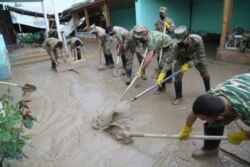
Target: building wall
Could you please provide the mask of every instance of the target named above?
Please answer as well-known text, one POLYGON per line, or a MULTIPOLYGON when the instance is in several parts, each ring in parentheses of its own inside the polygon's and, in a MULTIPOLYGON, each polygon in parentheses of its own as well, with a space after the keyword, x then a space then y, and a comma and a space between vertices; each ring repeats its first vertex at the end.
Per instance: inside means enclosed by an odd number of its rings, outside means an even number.
POLYGON ((135 0, 136 10, 136 22, 137 24, 141 24, 147 26, 151 31, 154 27, 154 25, 157 19, 159 19, 159 8, 162 6, 167 6, 168 10, 168 14, 174 21, 176 25, 176 26, 183 25, 183 24, 188 26, 189 24, 189 13, 188 0, 153 0, 155 1, 149 0, 137 0, 136 2, 135 0))
POLYGON ((135 15, 135 8, 131 8, 127 9, 115 11, 110 12, 110 19, 111 25, 120 26, 125 28, 129 30, 136 24, 135 15))
POLYGON ((234 28, 240 27, 250 31, 250 1, 248 0, 234 0, 233 3, 233 10, 231 24, 231 29, 236 29, 234 28))

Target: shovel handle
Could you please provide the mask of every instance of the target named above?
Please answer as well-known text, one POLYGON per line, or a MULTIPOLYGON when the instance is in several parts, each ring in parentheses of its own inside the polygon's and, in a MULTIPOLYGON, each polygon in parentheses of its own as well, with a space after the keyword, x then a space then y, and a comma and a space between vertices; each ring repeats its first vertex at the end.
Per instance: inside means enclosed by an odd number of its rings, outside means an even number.
POLYGON ((0 84, 9 85, 19 87, 23 87, 18 85, 18 84, 6 82, 0 81, 0 84))
MULTIPOLYGON (((159 134, 141 134, 137 133, 139 134, 131 134, 128 136, 133 137, 139 137, 154 138, 160 138, 175 139, 179 139, 179 135, 175 135, 159 134)), ((190 139, 194 139, 209 140, 226 140, 229 138, 226 136, 212 136, 196 135, 191 135, 185 139, 183 140, 190 139)))
MULTIPOLYGON (((134 97, 130 102, 132 102, 136 100, 142 96, 149 92, 155 88, 158 87, 158 84, 155 84, 153 85, 142 92, 134 97)), ((177 75, 183 71, 180 70, 176 72, 169 76, 163 80, 162 81, 161 83, 163 83, 177 75)))

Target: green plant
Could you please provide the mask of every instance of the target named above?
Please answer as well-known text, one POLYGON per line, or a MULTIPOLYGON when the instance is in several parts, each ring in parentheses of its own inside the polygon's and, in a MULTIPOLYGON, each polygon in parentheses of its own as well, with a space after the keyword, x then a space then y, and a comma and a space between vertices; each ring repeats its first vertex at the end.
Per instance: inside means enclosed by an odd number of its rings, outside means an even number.
POLYGON ((17 160, 22 161, 25 156, 27 158, 22 149, 28 142, 32 137, 32 135, 28 135, 24 134, 23 128, 31 129, 33 126, 33 122, 38 120, 34 117, 32 116, 30 110, 28 106, 29 101, 22 100, 16 103, 10 100, 10 96, 3 96, 0 102, 0 159, 1 157, 0 167, 2 166, 2 162, 5 160, 17 160))

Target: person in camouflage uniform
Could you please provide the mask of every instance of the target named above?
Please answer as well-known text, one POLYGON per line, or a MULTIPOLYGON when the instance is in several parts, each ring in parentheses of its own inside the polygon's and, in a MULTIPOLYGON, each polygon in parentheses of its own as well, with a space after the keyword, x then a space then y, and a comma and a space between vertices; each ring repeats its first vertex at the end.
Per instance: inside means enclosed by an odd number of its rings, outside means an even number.
MULTIPOLYGON (((156 22, 154 26, 154 30, 165 33, 171 36, 172 37, 173 32, 175 28, 175 24, 173 20, 169 16, 168 18, 167 12, 167 8, 165 7, 160 7, 159 12, 159 17, 160 17, 156 22)), ((158 64, 158 69, 156 69, 157 73, 158 74, 159 74, 161 67, 159 66, 161 62, 159 62, 160 58, 160 54, 162 54, 162 50, 161 49, 156 51, 158 64)), ((172 69, 169 69, 167 72, 167 76, 170 76, 172 73, 172 69)), ((171 79, 167 81, 167 83, 171 83, 172 81, 172 79, 171 79)))
POLYGON ((96 35, 99 39, 99 48, 100 52, 102 49, 104 54, 105 60, 105 65, 109 67, 110 68, 114 68, 114 63, 111 51, 112 38, 108 35, 106 34, 105 29, 102 29, 104 28, 97 26, 93 25, 89 28, 91 29, 90 33, 95 34, 96 34, 96 35))
POLYGON ((69 41, 68 39, 67 45, 69 45, 70 46, 71 54, 72 55, 74 56, 74 60, 80 60, 82 58, 81 54, 81 50, 83 54, 85 53, 83 47, 83 43, 80 38, 76 37, 72 37, 69 41))
POLYGON ((119 51, 118 56, 122 55, 121 56, 123 65, 123 67, 126 72, 126 60, 127 62, 125 54, 124 43, 129 33, 125 28, 117 26, 107 26, 105 30, 108 35, 113 37, 117 39, 118 43, 117 47, 119 51))
MULTIPOLYGON (((136 53, 139 64, 141 64, 142 60, 143 60, 143 56, 144 48, 143 44, 134 37, 135 31, 135 30, 140 28, 141 26, 139 25, 135 25, 130 31, 124 43, 125 54, 127 62, 126 65, 126 72, 127 76, 126 80, 126 84, 129 85, 131 81, 132 68, 133 66, 134 53, 136 53)), ((144 80, 147 79, 144 74, 142 77, 144 80)), ((144 73, 145 75, 145 70, 144 73)))
MULTIPOLYGON (((177 28, 174 30, 175 39, 177 42, 174 48, 173 49, 173 54, 165 59, 164 58, 164 63, 163 68, 161 72, 158 77, 157 81, 160 83, 162 79, 162 75, 165 75, 167 71, 171 68, 172 68, 173 61, 176 60, 175 64, 174 65, 174 71, 176 72, 180 70, 184 72, 188 71, 189 68, 193 66, 198 70, 200 74, 203 79, 206 91, 210 90, 210 77, 207 70, 207 63, 205 57, 205 51, 203 42, 202 38, 198 35, 194 34, 188 34, 188 31, 186 26, 181 26, 177 28)), ((175 88, 176 97, 174 101, 173 100, 173 105, 175 105, 179 104, 182 100, 182 83, 183 73, 178 73, 180 74, 176 75, 174 84, 175 88)))
MULTIPOLYGON (((140 29, 136 29, 135 34, 135 38, 137 38, 140 42, 145 43, 148 49, 144 64, 143 63, 142 69, 138 71, 137 75, 140 76, 144 73, 143 72, 150 63, 152 60, 155 54, 156 50, 162 49, 163 56, 162 57, 163 60, 170 56, 172 53, 172 46, 174 42, 172 38, 168 35, 161 32, 155 31, 150 31, 149 33, 146 27, 141 27, 140 29)), ((157 94, 165 92, 165 83, 159 85, 158 90, 154 93, 157 94)), ((159 70, 162 70, 163 66, 162 60, 159 65, 159 70)), ((169 76, 164 74, 163 79, 169 76)))
MULTIPOLYGON (((179 135, 180 140, 188 137, 192 130, 192 127, 198 117, 199 118, 205 121, 204 126, 204 131, 205 135, 223 136, 224 131, 224 127, 233 121, 239 118, 242 122, 248 126, 250 126, 250 73, 246 73, 239 75, 235 76, 228 80, 218 85, 213 89, 209 91, 204 95, 199 96, 193 103, 193 109, 190 113, 187 118, 184 126, 179 135)), ((192 156, 196 158, 201 158, 218 155, 220 140, 204 140, 204 144, 202 148, 193 152, 192 156)), ((228 133, 228 141, 232 144, 240 144, 244 140, 250 140, 250 131, 245 131, 243 130, 239 132, 228 133)))
POLYGON ((44 42, 42 46, 43 46, 43 48, 47 50, 47 52, 51 59, 52 70, 56 70, 56 65, 61 64, 58 61, 58 56, 57 49, 59 49, 63 58, 64 62, 66 62, 66 60, 63 50, 63 43, 56 38, 52 37, 48 38, 44 41, 44 42))

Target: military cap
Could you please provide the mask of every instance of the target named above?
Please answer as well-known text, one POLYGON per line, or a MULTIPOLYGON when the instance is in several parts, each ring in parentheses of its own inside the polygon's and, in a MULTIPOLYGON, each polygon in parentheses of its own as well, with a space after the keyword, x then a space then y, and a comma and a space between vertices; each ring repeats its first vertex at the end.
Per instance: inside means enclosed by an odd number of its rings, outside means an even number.
POLYGON ((181 42, 186 38, 188 34, 188 30, 186 26, 183 25, 178 27, 174 30, 174 37, 177 42, 181 42))
POLYGON ((141 38, 147 34, 148 33, 148 29, 144 26, 140 25, 136 25, 133 29, 134 29, 134 38, 141 38))
POLYGON ((166 7, 160 7, 159 12, 162 13, 166 13, 167 9, 166 7))

